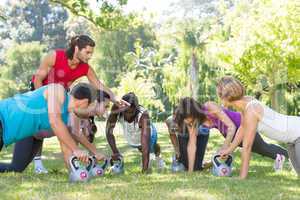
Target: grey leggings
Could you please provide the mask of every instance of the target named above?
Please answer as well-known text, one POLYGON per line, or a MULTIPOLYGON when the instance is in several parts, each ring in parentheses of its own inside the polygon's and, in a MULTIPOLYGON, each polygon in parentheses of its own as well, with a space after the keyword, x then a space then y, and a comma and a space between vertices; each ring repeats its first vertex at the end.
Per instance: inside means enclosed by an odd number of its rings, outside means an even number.
POLYGON ((296 139, 294 143, 288 143, 288 151, 291 162, 294 168, 298 175, 299 177, 300 175, 300 138, 299 138, 297 139, 296 139))
MULTIPOLYGON (((283 155, 287 158, 289 158, 289 154, 288 154, 287 150, 278 145, 266 143, 260 135, 259 133, 256 133, 252 148, 252 152, 254 152, 263 156, 265 156, 271 158, 275 160, 276 159, 276 155, 279 154, 283 155)), ((300 150, 300 143, 299 145, 298 150, 300 150)), ((299 160, 300 162, 300 158, 299 156, 299 160)))

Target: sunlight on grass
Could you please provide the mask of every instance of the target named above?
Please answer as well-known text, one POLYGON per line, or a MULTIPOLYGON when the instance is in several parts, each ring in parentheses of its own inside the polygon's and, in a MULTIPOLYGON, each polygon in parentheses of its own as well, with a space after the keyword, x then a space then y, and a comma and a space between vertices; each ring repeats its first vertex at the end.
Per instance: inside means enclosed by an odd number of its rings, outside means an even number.
MULTIPOLYGON (((212 176, 210 171, 196 172, 191 174, 187 173, 182 173, 174 174, 169 171, 173 149, 169 140, 164 124, 160 123, 157 125, 159 132, 159 142, 162 147, 162 156, 165 160, 167 164, 166 169, 161 172, 159 172, 154 168, 151 174, 141 174, 141 157, 138 151, 129 147, 124 140, 121 134, 117 134, 117 143, 125 159, 125 173, 117 176, 107 174, 103 177, 90 180, 88 183, 70 184, 68 181, 68 174, 64 166, 57 139, 54 138, 45 140, 44 151, 44 163, 51 172, 47 175, 34 175, 32 163, 23 174, 13 173, 5 173, 0 175, 0 185, 1 199, 30 199, 71 200, 78 199, 82 200, 87 199, 91 200, 106 199, 174 199, 232 200, 265 200, 269 199, 276 200, 299 199, 300 193, 300 182, 287 161, 283 172, 277 173, 273 172, 273 160, 254 154, 253 155, 250 168, 249 179, 242 181, 237 180, 240 166, 240 153, 238 150, 234 155, 234 177, 230 178, 222 178, 212 176)), ((209 161, 211 157, 222 143, 222 139, 219 134, 212 132, 210 138, 205 159, 209 161)), ((97 133, 96 142, 97 146, 104 152, 110 154, 106 140, 103 134, 97 133)), ((8 161, 11 157, 12 146, 0 153, 1 161, 8 161)), ((100 132, 104 131, 102 122, 100 132)))

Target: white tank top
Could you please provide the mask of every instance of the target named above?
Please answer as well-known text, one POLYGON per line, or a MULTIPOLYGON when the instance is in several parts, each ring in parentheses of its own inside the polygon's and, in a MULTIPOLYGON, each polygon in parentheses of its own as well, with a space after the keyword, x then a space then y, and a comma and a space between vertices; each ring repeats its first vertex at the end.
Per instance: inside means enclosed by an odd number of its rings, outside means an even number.
POLYGON ((254 104, 258 104, 263 107, 263 112, 260 120, 258 123, 257 130, 265 135, 270 138, 281 142, 292 143, 298 138, 300 137, 300 117, 294 116, 290 116, 278 113, 267 106, 263 104, 259 101, 255 99, 251 100, 246 106, 246 110, 249 105, 254 104))
POLYGON ((141 130, 139 126, 139 121, 142 115, 145 111, 145 110, 143 107, 139 106, 139 112, 136 117, 134 121, 130 123, 124 120, 124 116, 123 115, 119 117, 119 121, 121 124, 123 128, 123 133, 125 138, 130 146, 137 147, 141 146, 141 130))

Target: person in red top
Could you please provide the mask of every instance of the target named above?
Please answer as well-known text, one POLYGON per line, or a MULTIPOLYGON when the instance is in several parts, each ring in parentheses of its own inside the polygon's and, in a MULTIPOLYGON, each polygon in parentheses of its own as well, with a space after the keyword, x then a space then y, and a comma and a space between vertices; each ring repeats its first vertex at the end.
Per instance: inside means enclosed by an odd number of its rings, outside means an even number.
MULTIPOLYGON (((117 100, 113 92, 100 81, 97 77, 95 72, 88 63, 93 54, 95 43, 89 36, 85 35, 77 35, 71 39, 69 46, 66 50, 62 49, 58 49, 46 55, 42 61, 37 71, 32 78, 31 83, 31 90, 34 90, 44 85, 51 83, 58 83, 64 86, 65 89, 68 90, 72 83, 76 80, 81 77, 86 76, 91 84, 97 89, 103 90, 109 94, 111 99, 113 103, 117 103, 120 107, 126 105, 126 102, 117 100)), ((35 137, 30 139, 26 139, 17 143, 18 147, 26 146, 29 140, 40 143, 40 151, 36 155, 34 159, 36 173, 47 173, 47 171, 43 165, 41 159, 42 141, 36 141, 35 137)))

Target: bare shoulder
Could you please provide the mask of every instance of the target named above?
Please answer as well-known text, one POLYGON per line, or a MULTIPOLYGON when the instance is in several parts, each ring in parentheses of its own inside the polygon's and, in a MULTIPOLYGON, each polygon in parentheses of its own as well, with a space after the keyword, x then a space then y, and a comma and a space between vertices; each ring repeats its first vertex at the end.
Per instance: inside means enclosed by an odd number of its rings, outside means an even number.
POLYGON ((263 107, 261 103, 257 100, 251 100, 253 101, 249 102, 245 109, 244 117, 255 117, 259 119, 260 119, 263 113, 263 107))
POLYGON ((211 101, 206 101, 208 102, 204 103, 204 107, 211 113, 215 113, 220 111, 221 109, 219 105, 215 102, 211 101))
POLYGON ((60 84, 54 83, 50 83, 52 84, 47 85, 47 88, 45 92, 46 92, 46 96, 49 100, 49 98, 54 98, 58 100, 60 101, 58 102, 63 102, 65 97, 65 88, 60 84))

